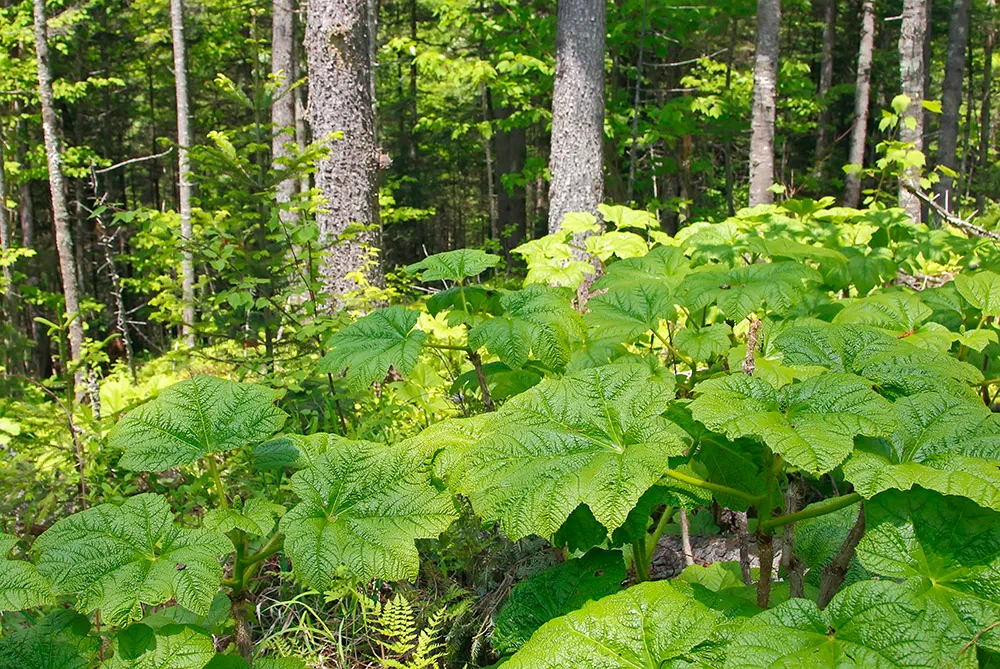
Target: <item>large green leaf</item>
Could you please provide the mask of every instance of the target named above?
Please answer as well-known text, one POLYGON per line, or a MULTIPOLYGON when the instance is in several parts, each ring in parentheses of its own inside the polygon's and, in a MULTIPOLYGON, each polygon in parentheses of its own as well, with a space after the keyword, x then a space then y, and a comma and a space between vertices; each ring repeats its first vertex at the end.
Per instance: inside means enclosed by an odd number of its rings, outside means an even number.
POLYGON ((474 508, 486 520, 499 522, 502 531, 514 540, 532 533, 551 537, 578 505, 586 502, 599 522, 611 532, 621 525, 642 494, 668 470, 667 456, 680 454, 685 448, 685 432, 661 416, 673 396, 672 382, 653 376, 646 366, 620 364, 590 369, 547 381, 508 401, 483 429, 481 439, 469 449, 453 473, 457 490, 470 498, 474 508))
POLYGON ((496 266, 501 260, 499 256, 476 249, 460 249, 432 255, 405 268, 406 272, 411 274, 420 272, 422 281, 444 281, 459 282, 467 278, 475 276, 492 267, 496 266))
POLYGON ((954 339, 954 334, 940 324, 933 322, 926 322, 932 314, 932 310, 916 295, 898 290, 890 292, 878 293, 850 303, 834 318, 834 324, 862 324, 885 330, 898 338, 905 338, 908 342, 922 348, 946 352, 954 339))
POLYGON ((280 528, 285 535, 284 551, 292 559, 294 572, 306 584, 321 591, 327 589, 342 570, 362 580, 376 579, 395 580, 415 578, 419 567, 415 538, 436 538, 457 516, 450 496, 432 486, 425 455, 402 444, 397 446, 368 442, 343 440, 321 455, 307 468, 296 473, 291 480, 292 490, 303 500, 281 517, 280 528))
POLYGON ((626 578, 626 571, 622 555, 619 551, 606 551, 594 549, 581 558, 568 560, 518 583, 511 592, 510 597, 498 616, 493 633, 493 647, 498 654, 509 654, 520 648, 542 624, 582 607, 586 602, 602 598, 621 589, 621 584, 626 578))
POLYGON ((352 389, 359 390, 383 379, 392 367, 405 376, 413 369, 427 335, 415 327, 419 313, 401 306, 395 306, 375 311, 344 328, 332 336, 327 343, 329 350, 316 367, 319 372, 337 374, 346 369, 346 381, 352 389))
POLYGON ((782 313, 796 303, 807 291, 811 283, 822 281, 819 272, 807 265, 793 262, 780 262, 758 264, 726 270, 713 267, 697 268, 686 277, 680 289, 684 304, 694 311, 714 303, 721 309, 728 319, 739 322, 753 312, 764 309, 782 313))
POLYGON ((919 348, 887 332, 868 325, 851 324, 847 325, 811 325, 795 327, 785 330, 775 338, 774 347, 783 354, 785 363, 791 365, 819 365, 834 371, 850 372, 871 380, 885 396, 893 397, 946 388, 957 394, 975 397, 969 385, 982 382, 982 374, 972 366, 947 355, 919 348))
POLYGON ((739 630, 727 647, 726 669, 758 669, 762 667, 800 667, 842 669, 896 669, 900 667, 924 667, 961 666, 954 661, 961 647, 945 620, 923 609, 909 587, 889 581, 862 581, 846 588, 837 594, 825 610, 820 611, 814 602, 804 599, 791 599, 751 618, 739 630))
POLYGON ((969 304, 980 311, 985 316, 1000 317, 1000 275, 990 271, 979 271, 974 273, 964 272, 955 275, 955 285, 959 293, 969 304))
POLYGON ((692 650, 709 639, 715 629, 720 616, 702 604, 680 593, 665 581, 641 583, 624 591, 587 604, 580 609, 544 624, 504 666, 510 669, 566 669, 570 668, 611 669, 659 669, 666 666, 684 666, 682 662, 692 650))
POLYGON ((1000 650, 1000 631, 992 625, 1000 619, 1000 513, 984 509, 965 499, 917 489, 905 493, 891 491, 878 495, 866 505, 868 529, 857 549, 858 558, 870 571, 890 579, 913 579, 920 583, 918 594, 931 605, 940 606, 963 630, 966 643, 976 638, 978 645, 994 651, 1000 650))
POLYGON ((87 669, 91 666, 94 653, 100 642, 97 637, 89 635, 91 624, 87 617, 73 611, 64 609, 55 612, 29 627, 14 631, 0 638, 0 667, 7 669, 87 669))
POLYGON ((106 623, 116 624, 142 616, 142 604, 156 605, 172 600, 196 613, 206 614, 223 577, 219 558, 233 551, 233 545, 226 536, 217 531, 181 528, 172 521, 170 508, 165 499, 155 494, 142 494, 130 498, 120 505, 106 503, 75 514, 56 523, 36 540, 33 549, 39 553, 38 570, 52 582, 55 593, 75 595, 78 610, 88 613, 99 609, 106 623))
POLYGON ((694 417, 713 430, 722 431, 731 439, 748 436, 758 436, 774 451, 792 465, 815 474, 827 472, 839 465, 852 450, 855 436, 861 434, 872 436, 886 434, 892 429, 894 417, 890 403, 872 390, 869 383, 860 377, 843 373, 826 373, 777 390, 764 380, 739 374, 710 379, 699 384, 695 389, 700 395, 690 405, 694 417))
POLYGON ((287 414, 274 406, 274 401, 280 396, 279 392, 260 385, 238 383, 207 376, 198 376, 169 387, 157 397, 127 414, 109 434, 109 445, 124 451, 120 466, 137 471, 162 471, 169 468, 194 462, 206 454, 247 446, 267 438, 283 426, 287 414))
POLYGON ((46 604, 52 600, 51 586, 49 582, 38 570, 36 566, 26 561, 6 559, 8 553, 17 543, 17 537, 0 532, 0 611, 16 611, 46 604))
POLYGON ((215 655, 215 648, 211 637, 196 628, 177 625, 164 626, 155 633, 150 627, 139 623, 123 630, 117 635, 114 646, 115 655, 102 665, 102 669, 203 669, 215 655))
POLYGON ((706 362, 724 354, 728 351, 731 345, 730 335, 731 329, 727 324, 721 323, 701 328, 682 329, 675 334, 674 343, 680 352, 695 361, 706 362))
POLYGON ((582 338, 582 328, 579 314, 573 310, 568 292, 537 285, 530 285, 521 290, 505 293, 500 301, 505 314, 484 321, 469 331, 469 345, 476 349, 483 347, 499 357, 501 361, 513 368, 521 367, 528 361, 530 353, 544 365, 552 369, 562 369, 569 360, 572 342, 582 338))
POLYGON ((944 494, 964 496, 984 506, 1000 510, 1000 415, 992 414, 983 404, 939 392, 928 392, 897 400, 894 405, 899 428, 887 439, 862 441, 843 466, 845 478, 855 486, 856 491, 868 498, 888 489, 908 490, 915 484, 944 494))

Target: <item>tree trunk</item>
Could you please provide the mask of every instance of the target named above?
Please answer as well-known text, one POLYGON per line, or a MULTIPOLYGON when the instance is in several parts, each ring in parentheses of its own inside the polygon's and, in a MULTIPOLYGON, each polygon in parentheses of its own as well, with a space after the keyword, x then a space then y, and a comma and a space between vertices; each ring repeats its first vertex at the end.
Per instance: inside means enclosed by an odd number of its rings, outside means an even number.
MULTIPOLYGON (((938 145, 937 164, 954 171, 958 171, 957 150, 958 130, 964 72, 964 60, 969 27, 970 0, 953 0, 944 77, 942 88, 941 127, 938 145)), ((946 174, 942 174, 935 188, 940 204, 950 211, 957 211, 957 203, 951 202, 956 195, 953 190, 954 178, 946 174)), ((940 226, 940 218, 935 216, 932 220, 932 224, 940 226)))
MULTIPOLYGON (((981 178, 986 175, 989 165, 989 152, 991 117, 992 62, 995 36, 995 20, 996 0, 988 0, 986 6, 988 16, 985 28, 983 87, 983 94, 980 112, 980 129, 978 162, 981 178)), ((977 190, 977 208, 981 214, 985 206, 985 194, 980 186, 977 190)))
MULTIPOLYGON (((898 46, 900 61, 900 69, 903 94, 909 97, 910 103, 903 115, 900 125, 899 139, 903 142, 911 144, 914 150, 923 151, 923 112, 922 101, 924 97, 924 40, 927 23, 927 0, 904 0, 900 37, 898 46), (906 118, 912 118, 913 128, 907 127, 906 118)), ((919 171, 916 167, 905 170, 900 177, 898 193, 898 205, 908 213, 913 221, 917 223, 921 222, 921 205, 919 199, 908 189, 919 189, 919 171)))
POLYGON ((824 0, 823 11, 823 26, 822 51, 818 92, 818 97, 822 105, 818 120, 817 138, 814 162, 815 168, 814 173, 815 179, 821 179, 823 175, 823 167, 829 144, 829 128, 831 117, 830 101, 827 97, 832 86, 834 62, 834 52, 836 32, 837 0, 824 0))
POLYGON ((848 165, 856 166, 846 175, 843 202, 844 206, 857 208, 860 203, 861 179, 860 170, 864 162, 869 106, 871 73, 875 32, 875 0, 863 0, 861 11, 861 29, 857 68, 854 113, 854 124, 851 131, 848 165))
MULTIPOLYGON (((45 0, 33 0, 34 31, 42 122, 54 223, 55 235, 65 302, 65 311, 72 319, 69 324, 70 361, 77 362, 82 358, 83 330, 79 305, 79 296, 71 230, 71 220, 66 200, 65 182, 60 151, 60 135, 52 85, 53 79, 49 56, 47 20, 45 12, 45 0)), ((81 367, 74 373, 76 387, 82 390, 86 376, 81 367)))
POLYGON ((756 47, 754 71, 754 87, 751 126, 749 205, 753 206, 773 202, 773 194, 769 189, 774 183, 774 149, 780 16, 780 0, 758 0, 756 47))
POLYGON ((312 131, 316 138, 328 138, 333 132, 343 132, 343 138, 331 141, 329 155, 319 162, 315 182, 327 200, 325 211, 317 215, 322 243, 334 243, 324 259, 322 271, 327 290, 336 296, 360 288, 352 273, 363 271, 372 283, 382 284, 382 271, 379 263, 370 261, 367 245, 380 246, 377 182, 380 158, 377 146, 372 81, 374 67, 371 48, 375 36, 371 31, 368 2, 347 0, 312 0, 308 5, 306 44, 309 74, 309 109, 312 131), (350 239, 337 240, 352 223, 366 226, 366 230, 350 239))
MULTIPOLYGON (((503 179, 504 175, 516 175, 523 171, 526 159, 526 131, 524 127, 517 127, 508 129, 497 128, 495 136, 496 146, 495 162, 496 166, 498 222, 501 233, 502 246, 508 257, 510 250, 520 244, 525 239, 527 214, 526 207, 526 190, 523 182, 506 186, 503 179)), ((512 109, 505 107, 495 111, 496 120, 502 121, 510 117, 512 109)))
POLYGON ((588 212, 597 215, 597 206, 603 199, 603 175, 604 65, 606 34, 606 0, 558 0, 556 61, 552 109, 552 126, 550 156, 549 232, 557 231, 565 214, 571 212, 588 212))
MULTIPOLYGON (((282 169, 282 160, 292 156, 288 145, 296 141, 295 108, 296 100, 294 91, 289 90, 294 81, 295 39, 295 13, 294 0, 274 0, 273 5, 272 32, 272 49, 271 72, 281 84, 275 93, 271 109, 272 135, 272 158, 274 170, 282 169)), ((278 184, 276 198, 278 205, 285 204, 291 201, 298 188, 295 178, 288 178, 278 184)), ((278 214, 284 223, 294 222, 296 218, 294 212, 283 210, 278 214)))
MULTIPOLYGON (((2 135, 0 138, 0 251, 5 253, 12 248, 12 236, 9 213, 6 206, 6 176, 4 166, 4 147, 2 135)), ((15 327, 15 311, 13 277, 12 268, 8 263, 2 263, 2 270, 4 297, 2 308, 6 323, 12 332, 15 327)), ((10 356, 14 354, 14 346, 5 346, 10 356)))
POLYGON ((184 35, 184 9, 183 0, 170 0, 177 117, 178 171, 179 208, 182 250, 181 266, 182 280, 182 324, 181 331, 185 346, 194 347, 195 339, 193 326, 195 319, 193 254, 190 247, 192 236, 191 208, 192 188, 189 157, 188 152, 192 144, 184 35))

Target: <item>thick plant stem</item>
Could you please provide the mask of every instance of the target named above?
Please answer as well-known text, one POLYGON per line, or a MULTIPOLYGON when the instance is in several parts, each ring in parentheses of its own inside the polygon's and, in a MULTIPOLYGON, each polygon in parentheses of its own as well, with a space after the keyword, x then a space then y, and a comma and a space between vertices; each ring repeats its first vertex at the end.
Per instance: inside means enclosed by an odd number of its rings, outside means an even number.
POLYGON ((774 557, 773 534, 761 532, 758 528, 757 537, 757 547, 760 566, 757 587, 757 606, 763 609, 768 607, 772 581, 774 557))
POLYGON ((674 511, 673 507, 667 505, 664 509, 653 531, 646 540, 646 556, 647 562, 651 564, 652 558, 659 541, 663 534, 667 525, 672 518, 674 511))
POLYGON ((717 484, 694 477, 675 470, 667 470, 665 476, 687 484, 717 493, 732 496, 746 501, 753 505, 759 502, 764 498, 758 496, 752 495, 740 490, 719 484, 717 484))
POLYGON ((218 467, 213 454, 206 455, 207 468, 217 493, 219 500, 220 506, 227 509, 230 507, 218 467))
POLYGON ((742 512, 734 511, 733 513, 737 529, 737 533, 739 549, 739 558, 741 570, 741 577, 745 585, 749 585, 752 583, 749 547, 748 524, 746 512, 742 512))
POLYGON ((243 591, 234 596, 232 600, 231 611, 234 621, 234 632, 233 637, 241 657, 249 663, 253 658, 253 652, 254 646, 252 636, 252 630, 249 618, 249 603, 246 598, 247 593, 243 591))
POLYGON ((857 493, 850 493, 812 505, 808 508, 798 512, 784 515, 762 521, 761 526, 768 530, 772 530, 796 522, 825 515, 860 502, 864 499, 857 493))
MULTIPOLYGON (((794 552, 795 523, 785 525, 782 537, 782 544, 781 565, 784 569, 789 587, 789 596, 793 598, 800 598, 804 596, 804 565, 794 552)), ((785 515, 791 515, 797 512, 802 500, 802 483, 800 479, 793 478, 786 489, 785 498, 785 515)))
POLYGON ((693 553, 690 538, 690 528, 687 514, 685 508, 679 509, 679 517, 681 533, 682 547, 685 565, 690 566, 694 564, 693 553))
POLYGON ((841 547, 828 565, 824 569, 817 603, 821 609, 826 607, 840 588, 844 581, 851 563, 855 555, 855 549, 865 533, 866 527, 865 511, 862 503, 855 523, 852 527, 841 547))
POLYGON ((477 351, 469 351, 468 356, 469 361, 473 364, 482 396, 484 410, 488 412, 494 411, 495 409, 483 368, 481 357, 477 351))
POLYGON ((640 538, 632 543, 633 560, 636 572, 636 577, 638 582, 644 582, 649 580, 649 573, 650 561, 647 557, 647 551, 644 537, 640 538))

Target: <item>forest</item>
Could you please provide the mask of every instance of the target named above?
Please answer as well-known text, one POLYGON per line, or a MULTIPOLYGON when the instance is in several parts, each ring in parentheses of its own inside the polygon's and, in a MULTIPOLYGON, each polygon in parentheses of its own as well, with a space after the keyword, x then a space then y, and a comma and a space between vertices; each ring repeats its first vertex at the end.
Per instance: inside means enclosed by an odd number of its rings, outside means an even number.
POLYGON ((0 669, 513 669, 1000 668, 1000 150, 993 102, 997 0, 0 0, 0 669))

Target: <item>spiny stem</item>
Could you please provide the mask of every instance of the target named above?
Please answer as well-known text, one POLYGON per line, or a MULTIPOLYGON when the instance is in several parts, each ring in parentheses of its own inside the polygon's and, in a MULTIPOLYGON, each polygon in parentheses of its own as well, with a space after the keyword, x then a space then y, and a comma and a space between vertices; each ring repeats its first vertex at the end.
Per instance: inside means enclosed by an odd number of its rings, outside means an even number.
POLYGON ((746 501, 752 505, 756 505, 765 499, 765 495, 753 495, 737 489, 703 480, 683 473, 675 470, 667 470, 665 476, 681 482, 719 494, 732 496, 746 501))
POLYGON ((831 498, 798 512, 768 519, 761 522, 759 526, 766 530, 770 530, 803 520, 817 517, 828 514, 860 502, 863 498, 857 493, 850 493, 839 497, 831 498))
POLYGON ((220 506, 226 509, 230 508, 230 506, 222 481, 218 467, 213 454, 207 454, 206 457, 208 471, 211 477, 219 499, 220 506))

